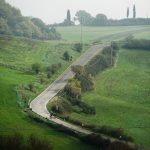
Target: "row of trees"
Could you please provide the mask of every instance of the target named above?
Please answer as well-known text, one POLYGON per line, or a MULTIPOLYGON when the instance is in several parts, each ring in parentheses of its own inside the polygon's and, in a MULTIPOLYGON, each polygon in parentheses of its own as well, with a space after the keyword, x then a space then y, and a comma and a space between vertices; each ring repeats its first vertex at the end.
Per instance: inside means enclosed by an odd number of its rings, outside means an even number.
MULTIPOLYGON (((75 16, 74 21, 79 21, 80 24, 86 26, 116 26, 123 25, 121 26, 126 25, 149 25, 150 23, 150 19, 146 18, 136 18, 136 7, 134 4, 133 9, 133 18, 129 18, 130 11, 129 13, 129 8, 127 8, 127 18, 125 19, 116 20, 114 19, 108 19, 106 15, 104 14, 98 14, 94 17, 89 13, 84 10, 80 10, 77 12, 76 12, 75 16)), ((65 21, 59 24, 54 24, 54 26, 70 26, 75 24, 72 20, 71 22, 71 17, 70 10, 67 11, 67 16, 65 20, 63 20, 65 21)))
POLYGON ((53 148, 49 141, 48 141, 41 139, 34 135, 30 135, 29 137, 25 139, 22 134, 18 133, 15 133, 17 134, 6 136, 0 136, 0 144, 1 150, 36 150, 34 149, 39 150, 53 150, 53 148))
POLYGON ((52 40, 59 39, 61 38, 59 33, 52 27, 47 26, 43 21, 37 18, 23 17, 21 14, 20 10, 13 7, 7 3, 6 4, 5 0, 1 0, 0 3, 0 34, 13 35, 19 36, 36 39, 47 39, 52 40))
MULTIPOLYGON (((134 4, 133 9, 133 18, 136 18, 136 8, 134 4)), ((128 6, 127 11, 127 18, 129 18, 130 10, 128 6)))

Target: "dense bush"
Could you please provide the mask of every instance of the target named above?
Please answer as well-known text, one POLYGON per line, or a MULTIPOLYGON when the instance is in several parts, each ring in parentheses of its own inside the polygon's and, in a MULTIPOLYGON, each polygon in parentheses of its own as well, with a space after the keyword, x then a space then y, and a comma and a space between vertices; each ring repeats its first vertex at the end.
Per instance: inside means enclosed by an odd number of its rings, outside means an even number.
POLYGON ((125 48, 134 49, 139 49, 150 50, 150 40, 140 39, 127 39, 124 46, 125 48))
POLYGON ((75 73, 75 78, 80 81, 82 91, 85 91, 83 92, 93 90, 95 85, 94 82, 93 78, 87 73, 89 72, 86 72, 85 68, 81 66, 72 66, 72 69, 75 73))
POLYGON ((58 64, 53 64, 47 67, 46 69, 47 73, 47 77, 50 78, 52 74, 55 74, 62 66, 62 64, 60 63, 56 63, 58 64))
POLYGON ((32 70, 37 74, 42 71, 42 67, 43 69, 42 64, 38 63, 34 63, 33 65, 32 63, 32 70))
POLYGON ((118 141, 114 141, 116 142, 112 142, 106 150, 137 150, 139 149, 134 146, 130 146, 126 143, 125 143, 118 141))
POLYGON ((100 72, 112 66, 115 62, 115 58, 119 49, 119 45, 118 47, 117 43, 113 42, 112 41, 111 46, 108 46, 103 49, 101 53, 101 54, 96 55, 94 58, 93 57, 85 67, 86 71, 90 74, 95 75, 99 72, 100 72))
POLYGON ((106 55, 98 54, 100 55, 96 55, 85 67, 85 68, 89 74, 94 75, 95 75, 99 72, 104 70, 110 66, 111 62, 111 58, 109 57, 104 56, 106 55))
POLYGON ((70 79, 72 80, 69 80, 67 85, 65 86, 64 91, 66 94, 67 99, 73 104, 77 104, 79 100, 80 102, 81 98, 81 88, 80 81, 79 81, 75 79, 70 79))
POLYGON ((88 144, 94 145, 94 146, 99 148, 99 150, 103 150, 107 148, 110 144, 110 140, 108 139, 103 138, 101 135, 97 134, 93 134, 95 133, 88 135, 82 137, 80 140, 88 144))
POLYGON ((68 52, 67 50, 66 52, 64 52, 63 56, 64 60, 68 61, 72 58, 71 57, 68 52))
POLYGON ((72 48, 74 50, 78 52, 81 52, 83 47, 83 44, 81 43, 75 43, 72 48))
POLYGON ((62 97, 58 96, 60 97, 57 97, 53 98, 53 101, 48 103, 47 107, 49 111, 53 111, 55 113, 62 114, 71 113, 72 111, 72 106, 70 102, 66 100, 62 97))
POLYGON ((129 141, 133 142, 133 141, 132 137, 128 136, 124 131, 123 129, 119 128, 114 128, 106 126, 103 126, 94 130, 100 133, 103 133, 112 137, 116 138, 120 140, 129 141))
POLYGON ((23 137, 20 133, 15 133, 17 134, 6 136, 0 136, 0 149, 3 150, 36 150, 34 149, 39 150, 53 150, 53 148, 49 142, 44 140, 39 139, 38 137, 34 135, 30 135, 27 142, 26 143, 23 137))
POLYGON ((43 21, 37 18, 24 17, 19 10, 13 7, 9 4, 4 1, 6 0, 0 0, 0 34, 12 35, 24 37, 35 39, 53 40, 57 40, 61 39, 61 37, 59 33, 52 27, 47 26, 43 21))

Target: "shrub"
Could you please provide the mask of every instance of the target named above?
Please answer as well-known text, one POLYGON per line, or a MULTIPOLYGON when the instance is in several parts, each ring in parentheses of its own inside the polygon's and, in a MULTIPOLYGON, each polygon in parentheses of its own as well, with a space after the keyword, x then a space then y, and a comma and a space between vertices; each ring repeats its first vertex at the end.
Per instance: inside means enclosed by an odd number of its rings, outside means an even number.
POLYGON ((64 91, 66 94, 68 101, 69 99, 71 103, 76 104, 77 104, 77 102, 81 100, 81 86, 79 81, 75 79, 70 79, 72 80, 69 80, 68 84, 65 86, 64 91))
POLYGON ((42 65, 39 63, 36 63, 32 64, 32 69, 37 75, 41 70, 42 72, 42 65))
POLYGON ((49 142, 44 140, 39 139, 38 137, 34 135, 30 135, 28 138, 28 142, 25 142, 24 138, 23 137, 20 133, 15 133, 14 135, 2 136, 0 136, 0 144, 1 150, 36 150, 34 149, 39 150, 53 150, 53 148, 49 142))
POLYGON ((68 51, 64 52, 63 56, 64 60, 69 61, 70 60, 70 56, 68 52, 66 52, 68 51))
POLYGON ((127 39, 125 44, 124 45, 125 48, 132 49, 139 49, 150 50, 150 40, 140 39, 133 39, 129 40, 127 39))
POLYGON ((133 146, 130 146, 126 143, 125 143, 118 141, 114 141, 116 142, 112 142, 106 150, 137 150, 139 149, 133 146))
POLYGON ((28 87, 31 92, 35 92, 34 88, 34 84, 33 83, 29 83, 28 86, 28 87))
POLYGON ((58 96, 60 97, 57 97, 53 98, 53 101, 48 103, 48 105, 47 106, 49 111, 51 111, 51 110, 56 113, 61 114, 71 113, 72 111, 72 106, 70 102, 66 100, 62 97, 58 96))
POLYGON ((78 66, 73 66, 72 69, 75 73, 75 78, 80 81, 82 91, 88 91, 93 90, 95 85, 94 82, 93 78, 87 73, 84 67, 80 66, 76 65, 78 66))
POLYGON ((97 134, 93 134, 95 133, 88 135, 87 136, 83 136, 80 140, 88 144, 90 144, 96 147, 97 147, 101 150, 103 150, 110 145, 110 140, 108 139, 103 138, 101 135, 97 134))
POLYGON ((73 50, 76 50, 77 52, 81 52, 83 47, 83 44, 81 43, 75 43, 73 46, 73 50))

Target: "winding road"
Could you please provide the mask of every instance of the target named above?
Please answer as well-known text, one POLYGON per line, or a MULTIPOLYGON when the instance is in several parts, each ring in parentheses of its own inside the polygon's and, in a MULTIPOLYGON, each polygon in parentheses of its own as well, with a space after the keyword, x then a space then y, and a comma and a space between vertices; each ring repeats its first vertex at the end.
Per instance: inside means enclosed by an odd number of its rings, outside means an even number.
POLYGON ((70 123, 62 120, 55 117, 51 118, 49 113, 46 107, 47 103, 55 96, 56 96, 59 91, 65 86, 70 78, 74 77, 75 74, 74 73, 71 69, 72 68, 70 67, 74 65, 79 65, 83 66, 88 63, 89 59, 90 60, 103 49, 106 45, 102 44, 98 45, 95 45, 90 48, 82 55, 73 63, 72 64, 72 65, 66 69, 62 75, 57 79, 46 89, 30 103, 30 107, 32 110, 32 111, 41 116, 45 118, 47 118, 52 121, 58 124, 60 124, 75 131, 86 134, 88 134, 92 133, 92 132, 81 127, 70 123))
MULTIPOLYGON (((49 101, 52 100, 53 97, 57 95, 57 94, 67 83, 70 78, 74 77, 74 72, 72 72, 71 67, 72 66, 75 65, 79 65, 83 66, 88 63, 89 59, 90 60, 106 46, 108 46, 105 44, 101 44, 99 45, 95 45, 93 46, 89 49, 75 61, 72 65, 66 69, 62 75, 57 79, 46 89, 30 103, 30 107, 32 110, 34 112, 39 115, 52 121, 58 124, 60 124, 77 132, 88 134, 93 133, 89 130, 85 129, 81 127, 70 123, 62 120, 58 118, 50 118, 50 114, 47 109, 46 106, 49 101)), ((140 29, 131 31, 127 31, 115 34, 110 35, 105 37, 103 37, 100 39, 98 40, 107 39, 107 43, 111 38, 112 41, 112 37, 114 39, 118 37, 126 37, 132 34, 143 32, 148 30, 150 28, 143 28, 145 29, 140 29)))

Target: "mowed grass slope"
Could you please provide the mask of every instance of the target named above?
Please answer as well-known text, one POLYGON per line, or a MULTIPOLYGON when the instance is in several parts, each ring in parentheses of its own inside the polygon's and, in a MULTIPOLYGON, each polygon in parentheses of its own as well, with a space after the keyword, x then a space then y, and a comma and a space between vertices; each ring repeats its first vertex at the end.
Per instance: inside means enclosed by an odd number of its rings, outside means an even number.
POLYGON ((62 133, 54 131, 53 129, 49 128, 42 124, 35 122, 28 118, 27 114, 18 106, 18 101, 17 96, 15 90, 15 86, 19 84, 25 84, 32 81, 34 82, 36 80, 35 76, 31 75, 24 74, 24 73, 12 70, 2 67, 0 67, 0 135, 6 135, 16 133, 14 132, 19 133, 18 132, 22 134, 26 137, 30 135, 30 134, 34 134, 38 136, 40 138, 48 140, 53 146, 55 150, 61 150, 59 149, 66 150, 74 150, 79 149, 84 150, 88 150, 94 149, 82 143, 77 139, 62 133))
MULTIPOLYGON (((83 33, 82 38, 83 36, 83 42, 86 43, 91 43, 95 41, 109 41, 118 40, 123 38, 131 34, 136 34, 137 30, 139 30, 144 29, 148 31, 150 30, 150 26, 117 26, 111 27, 113 26, 107 27, 87 27, 83 26, 82 29, 83 33), (129 34, 125 34, 126 31, 129 34), (120 34, 121 32, 121 35, 117 35, 120 34)), ((67 41, 74 42, 80 42, 81 40, 81 30, 80 26, 76 26, 78 27, 57 27, 57 29, 61 34, 63 39, 67 41)))
POLYGON ((59 41, 46 41, 48 42, 40 41, 36 41, 28 39, 10 38, 2 38, 4 37, 0 38, 0 63, 8 64, 13 66, 22 67, 31 67, 32 64, 37 62, 42 64, 46 66, 56 63, 62 63, 62 64, 64 68, 63 69, 68 66, 71 62, 64 61, 62 58, 63 58, 63 53, 66 51, 68 51, 71 56, 73 56, 73 60, 80 56, 80 53, 78 53, 70 48, 72 47, 71 43, 67 43, 59 41))
POLYGON ((102 73, 97 75, 95 79, 96 87, 93 92, 85 93, 83 96, 83 100, 96 108, 96 115, 92 116, 81 114, 72 114, 71 117, 78 119, 86 123, 93 124, 102 125, 106 125, 114 127, 121 127, 134 138, 136 143, 146 146, 150 147, 150 87, 150 52, 142 50, 130 50, 122 49, 120 51, 119 58, 117 63, 117 67, 115 67, 102 73))
POLYGON ((83 150, 94 149, 82 143, 77 139, 62 133, 54 131, 54 130, 36 122, 29 118, 22 108, 20 107, 19 103, 20 101, 17 95, 16 88, 19 85, 26 85, 30 83, 34 83, 38 89, 36 89, 37 92, 41 91, 57 77, 63 70, 69 66, 71 62, 66 62, 61 58, 64 51, 68 50, 75 60, 80 54, 72 50, 71 49, 70 45, 64 44, 59 44, 59 42, 52 42, 32 41, 25 39, 13 38, 9 39, 5 38, 0 38, 0 63, 5 64, 19 68, 31 68, 32 64, 37 62, 41 63, 45 66, 61 62, 62 66, 61 70, 56 73, 51 79, 47 81, 47 84, 41 85, 39 82, 39 77, 36 75, 27 73, 20 71, 14 70, 4 67, 0 66, 0 135, 12 134, 16 132, 20 132, 26 137, 32 134, 36 134, 39 138, 43 138, 51 142, 55 150, 74 150, 79 149, 83 150))

